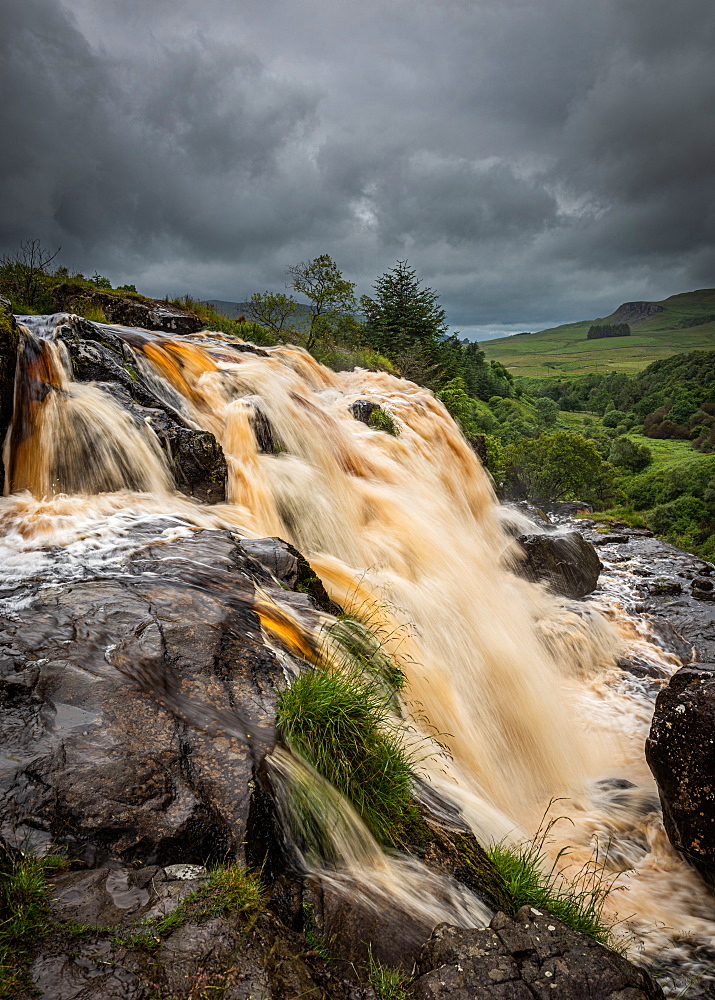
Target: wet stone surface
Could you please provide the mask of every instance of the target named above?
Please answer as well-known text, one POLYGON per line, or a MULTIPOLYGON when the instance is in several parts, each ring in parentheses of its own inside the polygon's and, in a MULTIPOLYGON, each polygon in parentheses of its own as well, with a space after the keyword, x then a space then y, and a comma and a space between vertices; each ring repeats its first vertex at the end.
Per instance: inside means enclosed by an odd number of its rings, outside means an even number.
MULTIPOLYGON (((200 863, 241 853, 252 801, 254 771, 275 739, 273 727, 276 693, 285 682, 282 667, 264 642, 254 604, 256 582, 270 594, 278 586, 256 561, 244 553, 229 531, 194 531, 183 537, 162 537, 161 521, 135 529, 147 541, 92 579, 46 581, 36 579, 5 593, 0 622, 0 827, 8 842, 41 851, 52 841, 65 849, 70 857, 91 865, 120 860, 153 864, 200 863)), ((309 595, 292 594, 307 614, 315 614, 309 595)))
POLYGON ((412 988, 416 1000, 545 1000, 553 996, 566 1000, 663 1000, 663 991, 646 972, 633 966, 620 955, 575 932, 550 915, 529 907, 523 907, 513 920, 502 913, 496 914, 488 928, 475 930, 451 927, 445 924, 438 926, 418 959, 417 968, 418 977, 412 988))

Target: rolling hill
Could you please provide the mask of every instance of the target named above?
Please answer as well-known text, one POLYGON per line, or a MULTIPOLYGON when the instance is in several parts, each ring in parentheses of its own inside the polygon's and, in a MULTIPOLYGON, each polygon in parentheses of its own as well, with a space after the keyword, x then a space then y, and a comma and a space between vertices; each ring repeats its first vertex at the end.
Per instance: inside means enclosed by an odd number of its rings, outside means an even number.
POLYGON ((506 366, 512 374, 531 377, 581 375, 596 372, 637 372, 656 360, 678 353, 702 349, 715 349, 715 289, 704 289, 672 296, 659 302, 625 302, 608 317, 578 322, 536 332, 489 341, 481 345, 488 360, 497 360, 506 366), (627 337, 586 340, 590 325, 603 322, 629 322, 632 334, 627 337))

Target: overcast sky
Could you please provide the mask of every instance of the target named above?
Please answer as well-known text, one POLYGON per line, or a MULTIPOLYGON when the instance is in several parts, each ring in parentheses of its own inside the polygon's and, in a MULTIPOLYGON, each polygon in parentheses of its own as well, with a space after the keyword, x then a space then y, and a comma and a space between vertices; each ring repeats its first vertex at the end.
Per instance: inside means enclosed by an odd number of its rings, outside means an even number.
POLYGON ((624 299, 650 299, 715 284, 715 2, 709 0, 165 0, 6 0, 0 7, 0 250, 11 251, 23 237, 38 237, 50 247, 62 246, 61 261, 90 275, 94 270, 153 295, 181 293, 239 301, 257 290, 284 290, 286 265, 327 252, 364 293, 378 275, 404 257, 440 296, 452 328, 474 337, 489 331, 534 330, 560 322, 606 315, 624 299))

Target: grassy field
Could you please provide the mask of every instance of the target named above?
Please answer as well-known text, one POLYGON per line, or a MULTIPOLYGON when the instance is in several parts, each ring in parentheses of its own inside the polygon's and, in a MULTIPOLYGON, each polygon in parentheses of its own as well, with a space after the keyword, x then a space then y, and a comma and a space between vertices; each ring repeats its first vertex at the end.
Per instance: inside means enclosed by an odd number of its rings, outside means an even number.
POLYGON ((590 320, 569 324, 527 335, 522 335, 485 342, 481 345, 488 359, 501 361, 512 374, 531 377, 580 375, 596 372, 638 372, 654 361, 677 353, 703 349, 715 349, 715 320, 690 326, 692 321, 715 315, 715 289, 707 289, 673 296, 659 303, 665 311, 645 319, 631 322, 631 337, 586 340, 589 326, 600 320, 590 320))

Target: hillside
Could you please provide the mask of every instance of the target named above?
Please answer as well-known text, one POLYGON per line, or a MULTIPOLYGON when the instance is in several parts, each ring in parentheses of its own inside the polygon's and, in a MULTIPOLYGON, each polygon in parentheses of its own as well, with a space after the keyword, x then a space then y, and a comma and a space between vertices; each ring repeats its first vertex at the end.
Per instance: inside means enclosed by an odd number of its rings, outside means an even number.
POLYGON ((715 289, 703 289, 672 296, 658 303, 635 302, 623 303, 610 316, 568 324, 530 334, 498 339, 481 345, 488 359, 502 362, 512 374, 525 376, 580 375, 596 372, 637 372, 656 360, 678 353, 701 349, 715 349, 715 289), (631 327, 631 337, 590 340, 586 338, 590 325, 602 322, 628 322, 631 327))

